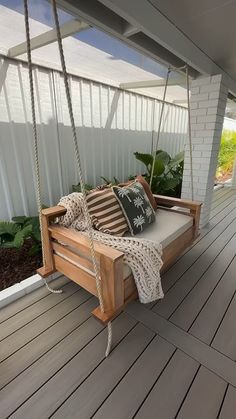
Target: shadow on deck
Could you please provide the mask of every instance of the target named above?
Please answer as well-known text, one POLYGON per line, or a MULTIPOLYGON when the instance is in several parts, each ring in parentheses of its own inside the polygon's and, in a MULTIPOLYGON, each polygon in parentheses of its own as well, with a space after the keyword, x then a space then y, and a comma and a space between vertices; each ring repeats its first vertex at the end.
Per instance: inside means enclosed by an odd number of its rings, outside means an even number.
POLYGON ((65 291, 60 295, 48 294, 45 288, 41 288, 15 302, 1 310, 0 321, 1 325, 0 334, 1 345, 0 358, 0 418, 18 418, 31 419, 56 418, 81 419, 86 418, 121 419, 125 418, 196 419, 232 419, 236 417, 236 336, 235 329, 236 307, 236 193, 227 189, 222 189, 214 193, 210 225, 204 229, 194 246, 185 253, 163 277, 164 299, 155 304, 145 306, 134 301, 113 323, 113 352, 109 358, 104 358, 107 331, 89 314, 96 305, 96 299, 63 277, 54 283, 65 291))

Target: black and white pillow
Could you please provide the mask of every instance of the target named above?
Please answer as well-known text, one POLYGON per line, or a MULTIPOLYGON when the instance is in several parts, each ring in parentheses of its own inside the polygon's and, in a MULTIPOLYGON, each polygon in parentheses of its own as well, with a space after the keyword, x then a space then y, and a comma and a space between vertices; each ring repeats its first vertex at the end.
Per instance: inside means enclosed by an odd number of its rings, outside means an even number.
POLYGON ((155 221, 155 213, 147 195, 142 185, 138 182, 135 182, 126 187, 119 187, 115 186, 112 188, 119 202, 123 212, 128 224, 132 236, 141 232, 153 222, 155 221))

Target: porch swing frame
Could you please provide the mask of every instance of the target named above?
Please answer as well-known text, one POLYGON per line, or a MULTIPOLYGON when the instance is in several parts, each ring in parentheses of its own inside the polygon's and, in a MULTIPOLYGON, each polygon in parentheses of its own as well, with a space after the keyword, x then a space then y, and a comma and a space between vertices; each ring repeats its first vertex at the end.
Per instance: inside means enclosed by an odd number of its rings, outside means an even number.
MULTIPOLYGON (((60 205, 42 210, 42 233, 44 236, 44 249, 45 259, 44 266, 36 271, 43 277, 47 277, 58 271, 97 297, 97 292, 92 263, 89 259, 91 258, 90 247, 88 238, 83 234, 77 231, 60 226, 55 223, 55 219, 66 214, 66 209, 60 205)), ((100 270, 101 284, 101 290, 103 298, 104 308, 104 313, 99 306, 92 311, 92 314, 103 323, 106 324, 119 314, 127 304, 138 297, 136 285, 132 273, 125 280, 123 276, 124 268, 124 253, 100 243, 95 240, 94 245, 97 262, 100 270)), ((163 265, 161 271, 162 273, 167 270, 182 253, 193 244, 199 233, 199 224, 201 205, 199 202, 192 201, 158 195, 154 195, 158 207, 165 211, 182 213, 173 208, 176 206, 189 210, 189 214, 183 211, 184 216, 188 215, 193 218, 193 225, 165 247, 162 254, 163 265)))
MULTIPOLYGON (((60 205, 45 209, 41 209, 39 169, 36 124, 34 108, 32 70, 28 21, 28 2, 24 0, 25 7, 27 40, 29 71, 31 86, 31 97, 34 128, 36 172, 38 181, 37 190, 38 206, 39 210, 43 252, 43 267, 36 270, 44 279, 58 271, 98 298, 100 303, 98 307, 93 310, 92 314, 104 324, 108 324, 108 343, 106 357, 110 350, 111 336, 110 321, 120 313, 128 303, 138 297, 136 285, 132 273, 124 279, 124 253, 103 244, 86 236, 80 232, 63 227, 56 223, 56 218, 66 215, 66 209, 60 205), (97 284, 98 270, 100 279, 97 284)), ((161 272, 167 270, 173 263, 194 241, 199 233, 199 223, 201 207, 201 203, 192 201, 158 195, 154 195, 158 207, 170 212, 178 212, 193 218, 192 226, 163 248, 162 258, 163 264, 161 272), (176 210, 175 206, 188 210, 188 212, 176 210)), ((58 35, 58 40, 62 61, 64 60, 58 19, 55 0, 52 0, 58 35)), ((165 97, 170 69, 168 69, 165 91, 162 103, 162 116, 165 103, 165 97)), ((156 151, 160 135, 161 121, 160 117, 155 151, 156 151)), ((189 91, 188 68, 187 71, 188 103, 189 105, 189 91)), ((80 169, 79 149, 76 149, 78 156, 78 165, 80 169)), ((65 63, 64 64, 64 79, 67 77, 65 63)), ((152 174, 150 184, 152 183, 153 171, 155 159, 153 160, 152 174)), ((72 108, 71 108, 73 127, 75 132, 72 108)), ((77 144, 76 135, 74 131, 76 146, 77 144)), ((189 131, 190 142, 191 144, 191 135, 189 131)), ((153 149, 153 157, 155 153, 153 149)))

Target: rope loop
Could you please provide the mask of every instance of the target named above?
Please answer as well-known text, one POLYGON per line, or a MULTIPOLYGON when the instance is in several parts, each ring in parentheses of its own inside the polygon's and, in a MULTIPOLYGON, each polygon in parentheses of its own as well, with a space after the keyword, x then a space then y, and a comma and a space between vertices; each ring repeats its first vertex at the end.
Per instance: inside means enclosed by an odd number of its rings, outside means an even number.
MULTIPOLYGON (((65 88, 66 95, 71 125, 73 141, 74 145, 77 167, 81 189, 82 194, 84 199, 84 206, 83 206, 86 224, 87 224, 90 249, 93 265, 95 276, 97 292, 100 306, 102 312, 104 312, 104 305, 101 287, 101 279, 99 269, 97 263, 95 252, 93 237, 93 229, 91 219, 89 214, 86 196, 85 184, 84 180, 80 155, 78 140, 75 123, 73 109, 72 100, 69 85, 69 80, 66 66, 64 53, 61 34, 58 13, 56 4, 56 0, 51 0, 52 7, 56 29, 58 45, 65 88)), ((111 322, 109 322, 107 328, 108 326, 108 337, 107 348, 105 354, 107 356, 109 355, 111 347, 112 335, 112 329, 111 322)))
MULTIPOLYGON (((41 193, 40 170, 39 160, 38 143, 38 138, 36 118, 34 91, 33 68, 32 62, 31 51, 30 30, 29 23, 28 0, 24 0, 24 11, 25 21, 26 39, 27 47, 28 69, 29 81, 30 89, 31 111, 32 115, 33 137, 34 165, 36 184, 35 190, 36 196, 37 207, 39 216, 39 220, 41 235, 42 253, 43 265, 45 265, 45 249, 44 245, 45 243, 44 236, 42 233, 42 204, 41 193)), ((44 281, 48 290, 53 293, 62 293, 62 290, 55 290, 50 287, 49 286, 45 278, 44 277, 44 281)))

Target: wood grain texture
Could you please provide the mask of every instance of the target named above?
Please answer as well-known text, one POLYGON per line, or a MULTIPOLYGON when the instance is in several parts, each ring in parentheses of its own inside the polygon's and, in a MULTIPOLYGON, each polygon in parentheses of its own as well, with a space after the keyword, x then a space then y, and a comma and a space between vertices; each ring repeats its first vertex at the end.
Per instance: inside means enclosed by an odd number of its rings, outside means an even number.
POLYGON ((159 379, 144 402, 142 406, 138 411, 135 418, 139 419, 144 418, 155 419, 159 417, 162 419, 173 419, 181 404, 185 395, 189 388, 199 366, 197 362, 180 351, 177 351, 164 370, 159 379))
MULTIPOLYGON (((38 419, 48 418, 63 402, 86 378, 104 359, 104 355, 106 343, 107 330, 104 330, 83 349, 75 356, 61 369, 42 387, 12 415, 12 418, 26 418, 26 417, 38 419)), ((114 338, 113 343, 115 347, 134 327, 136 322, 128 316, 124 314, 116 319, 114 322, 114 338)), ((77 346, 77 342, 73 344, 77 346)), ((31 375, 28 379, 32 379, 31 375)))
MULTIPOLYGON (((36 366, 35 362, 39 360, 40 364, 40 358, 49 351, 53 349, 67 336, 80 326, 84 322, 91 316, 91 311, 96 305, 96 299, 91 297, 88 301, 83 302, 71 312, 61 319, 54 325, 47 329, 16 352, 4 361, 1 363, 0 387, 1 389, 26 369, 32 366, 31 370, 33 375, 34 366, 36 366)), ((11 386, 10 395, 14 388, 11 386)), ((98 326, 98 330, 102 329, 98 326)))
POLYGON ((65 297, 61 302, 57 304, 52 308, 33 320, 28 323, 13 334, 5 338, 1 343, 1 348, 0 361, 1 361, 7 358, 26 344, 33 339, 39 335, 45 330, 53 325, 57 323, 57 321, 63 317, 74 309, 83 301, 89 298, 89 295, 84 290, 80 290, 74 294, 69 299, 69 292, 66 299, 65 297))
MULTIPOLYGON (((0 324, 7 320, 9 318, 14 316, 18 313, 22 311, 26 308, 31 306, 35 303, 44 298, 50 294, 46 287, 41 287, 32 292, 17 300, 2 308, 1 307, 0 316, 0 324)), ((60 289, 64 287, 68 282, 68 278, 62 276, 57 279, 51 282, 50 281, 50 286, 60 289)))
POLYGON ((236 407, 236 391, 235 387, 229 386, 228 387, 224 401, 219 415, 219 419, 232 419, 235 417, 236 407))
POLYGON ((111 417, 114 419, 132 418, 135 413, 144 400, 162 372, 175 351, 175 347, 159 337, 155 337, 155 338, 134 364, 103 404, 94 416, 97 419, 102 419, 111 417))
POLYGON ((227 383, 207 369, 203 367, 201 367, 196 376, 184 402, 177 416, 177 419, 200 419, 216 419, 222 403, 225 392, 227 387, 227 383))

